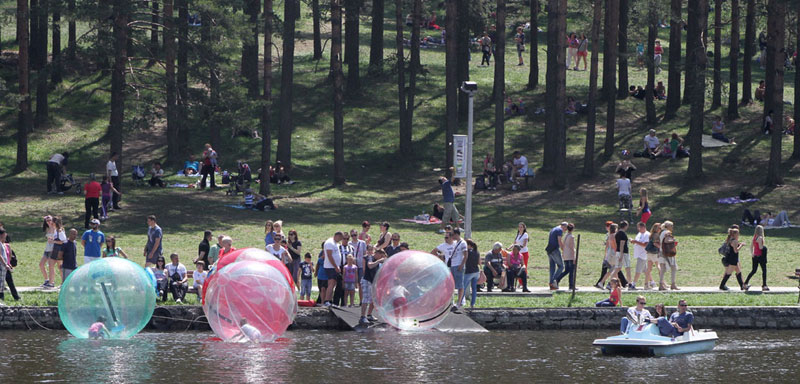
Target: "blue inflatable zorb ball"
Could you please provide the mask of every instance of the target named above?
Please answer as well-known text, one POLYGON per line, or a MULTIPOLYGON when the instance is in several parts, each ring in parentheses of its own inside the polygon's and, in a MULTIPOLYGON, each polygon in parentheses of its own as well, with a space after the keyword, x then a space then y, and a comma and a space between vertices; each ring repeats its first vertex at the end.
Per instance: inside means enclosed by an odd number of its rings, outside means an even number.
POLYGON ((102 323, 107 331, 101 332, 99 338, 126 339, 135 335, 147 325, 154 311, 156 299, 155 289, 149 276, 142 267, 126 259, 110 257, 97 260, 83 265, 71 273, 62 286, 59 295, 58 308, 60 319, 67 330, 77 338, 89 338, 92 324, 102 323))

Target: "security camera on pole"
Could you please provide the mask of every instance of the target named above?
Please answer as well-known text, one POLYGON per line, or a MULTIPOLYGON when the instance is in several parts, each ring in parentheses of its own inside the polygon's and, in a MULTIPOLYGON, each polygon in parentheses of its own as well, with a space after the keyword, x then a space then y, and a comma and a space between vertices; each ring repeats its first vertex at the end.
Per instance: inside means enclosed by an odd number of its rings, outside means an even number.
POLYGON ((454 165, 456 169, 456 177, 466 177, 466 179, 465 227, 465 238, 471 238, 472 224, 471 226, 472 214, 472 190, 473 186, 472 182, 473 146, 473 113, 474 97, 477 92, 477 82, 465 81, 461 85, 460 90, 468 95, 468 131, 465 148, 466 150, 465 158, 459 159, 458 150, 454 151, 456 159, 454 159, 454 165), (461 176, 458 173, 460 165, 463 173, 461 176), (461 160, 460 164, 457 160, 461 160))

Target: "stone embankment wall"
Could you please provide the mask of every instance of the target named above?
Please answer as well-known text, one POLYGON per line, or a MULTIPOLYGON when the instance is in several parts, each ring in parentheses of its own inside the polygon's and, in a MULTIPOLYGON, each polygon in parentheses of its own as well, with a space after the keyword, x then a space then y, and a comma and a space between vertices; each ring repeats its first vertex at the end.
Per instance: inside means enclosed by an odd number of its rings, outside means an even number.
MULTIPOLYGON (((469 312, 471 318, 489 330, 618 329, 619 321, 625 314, 625 308, 497 308, 495 309, 479 309, 469 312)), ((691 307, 695 317, 695 328, 728 329, 800 329, 800 307, 691 307)), ((0 307, 0 330, 63 329, 56 307, 8 307, 0 307)), ((198 330, 210 330, 200 306, 169 306, 156 308, 148 329, 177 331, 198 330)), ((321 329, 344 330, 349 328, 326 308, 301 308, 291 329, 321 329)), ((676 308, 668 308, 668 312, 673 312, 676 308)))

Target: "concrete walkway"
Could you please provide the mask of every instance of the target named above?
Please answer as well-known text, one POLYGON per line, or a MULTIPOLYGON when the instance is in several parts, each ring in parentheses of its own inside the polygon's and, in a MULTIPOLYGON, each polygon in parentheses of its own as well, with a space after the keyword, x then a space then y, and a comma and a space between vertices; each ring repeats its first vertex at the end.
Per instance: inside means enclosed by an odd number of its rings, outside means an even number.
MULTIPOLYGON (((732 294, 798 294, 798 287, 771 287, 770 291, 762 292, 760 287, 751 287, 748 292, 741 291, 736 286, 729 286, 730 291, 722 291, 717 287, 678 287, 681 289, 676 291, 670 290, 663 291, 644 289, 631 290, 625 289, 621 290, 623 294, 643 294, 672 293, 703 294, 713 294, 717 293, 732 294)), ((479 292, 478 296, 507 297, 519 297, 523 296, 538 297, 547 297, 552 296, 553 292, 546 287, 530 287, 530 293, 524 293, 519 289, 515 292, 505 292, 495 289, 491 292, 479 292)), ((59 289, 44 289, 40 287, 17 287, 19 293, 32 292, 57 293, 59 289)), ((577 287, 577 293, 607 293, 609 290, 601 290, 595 287, 577 287)), ((554 292, 563 294, 572 292, 566 289, 560 289, 554 292)), ((312 289, 313 293, 319 291, 315 285, 312 289)))

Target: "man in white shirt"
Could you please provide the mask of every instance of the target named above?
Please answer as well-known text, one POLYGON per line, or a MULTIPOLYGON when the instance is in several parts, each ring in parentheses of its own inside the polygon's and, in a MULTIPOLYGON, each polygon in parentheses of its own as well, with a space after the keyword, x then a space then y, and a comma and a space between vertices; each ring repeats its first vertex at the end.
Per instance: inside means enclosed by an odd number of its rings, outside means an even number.
POLYGON ((343 239, 343 232, 336 232, 333 237, 326 240, 323 245, 325 274, 328 279, 328 286, 326 290, 326 299, 323 305, 327 307, 331 306, 331 302, 337 282, 337 276, 342 273, 340 266, 342 263, 342 258, 338 244, 343 239))
MULTIPOLYGON (((116 162, 120 156, 116 152, 112 152, 106 165, 106 172, 114 187, 117 191, 121 192, 122 189, 116 162)), ((113 192, 112 199, 113 209, 121 209, 119 204, 121 197, 119 193, 113 192)))
POLYGON ((445 242, 442 243, 432 250, 430 253, 438 257, 443 261, 447 262, 453 252, 454 247, 453 238, 450 231, 444 234, 444 238, 445 242))
POLYGON ((649 134, 645 136, 643 140, 644 144, 644 153, 653 159, 657 156, 657 149, 661 141, 656 137, 656 129, 650 129, 649 134))
POLYGON ((358 231, 355 229, 351 229, 350 234, 350 247, 352 247, 358 270, 358 275, 356 284, 359 296, 359 304, 362 300, 361 286, 360 282, 363 277, 364 273, 364 261, 363 259, 365 255, 367 246, 365 241, 358 239, 358 231))
MULTIPOLYGON (((653 318, 650 312, 644 308, 646 301, 645 297, 639 295, 636 299, 636 306, 628 308, 626 316, 623 320, 623 324, 625 324, 625 319, 631 326, 637 326, 644 325, 650 322, 653 318)), ((627 325, 625 328, 620 330, 627 333, 627 325)))
POLYGON ((620 171, 618 174, 617 185, 618 189, 619 205, 619 209, 625 208, 630 210, 632 207, 631 182, 625 175, 624 171, 620 171))
POLYGON ((636 284, 641 274, 645 272, 645 287, 648 287, 650 282, 652 281, 652 276, 647 271, 647 253, 645 249, 649 241, 650 234, 646 231, 646 223, 640 222, 637 225, 638 232, 634 240, 629 241, 634 245, 634 257, 636 262, 634 279, 629 283, 629 290, 636 290, 636 284))
POLYGON ((176 303, 181 303, 188 289, 187 280, 188 282, 187 269, 183 264, 179 262, 179 257, 177 253, 170 254, 171 263, 166 266, 168 278, 170 279, 170 290, 176 303))
POLYGON ((267 251, 283 263, 287 264, 291 262, 291 258, 285 248, 281 246, 282 236, 279 234, 275 234, 273 238, 275 243, 269 245, 266 249, 267 251))

